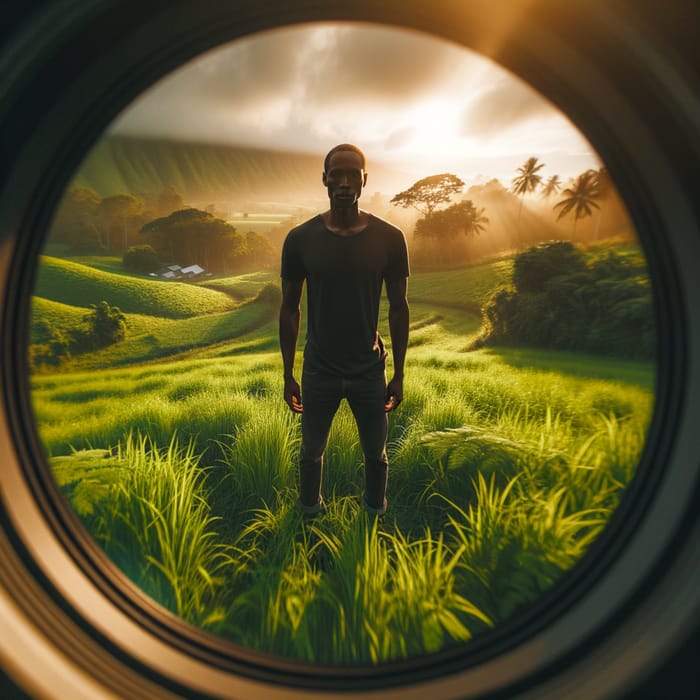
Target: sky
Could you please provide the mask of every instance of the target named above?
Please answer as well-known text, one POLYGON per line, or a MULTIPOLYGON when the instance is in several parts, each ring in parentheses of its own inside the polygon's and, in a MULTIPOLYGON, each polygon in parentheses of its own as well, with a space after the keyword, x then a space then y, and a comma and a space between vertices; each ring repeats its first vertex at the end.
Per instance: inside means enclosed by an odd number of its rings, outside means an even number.
POLYGON ((414 173, 418 177, 449 171, 475 183, 495 177, 508 185, 516 170, 529 156, 536 156, 546 165, 540 172, 545 178, 557 173, 563 181, 601 163, 590 145, 558 109, 518 78, 485 57, 427 34, 368 24, 337 23, 299 25, 251 35, 205 53, 159 81, 124 110, 110 127, 110 133, 295 151, 323 155, 336 143, 354 142, 364 150, 369 160, 414 173))

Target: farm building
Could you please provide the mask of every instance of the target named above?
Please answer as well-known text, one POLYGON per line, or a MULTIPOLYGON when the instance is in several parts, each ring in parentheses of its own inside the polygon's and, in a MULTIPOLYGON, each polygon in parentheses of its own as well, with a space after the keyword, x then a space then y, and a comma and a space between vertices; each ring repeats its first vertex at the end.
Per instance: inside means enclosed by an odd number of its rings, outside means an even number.
POLYGON ((150 273, 150 276, 157 277, 162 279, 175 280, 189 279, 195 277, 199 277, 205 273, 205 269, 197 264, 192 264, 184 267, 174 264, 163 268, 154 273, 150 273))

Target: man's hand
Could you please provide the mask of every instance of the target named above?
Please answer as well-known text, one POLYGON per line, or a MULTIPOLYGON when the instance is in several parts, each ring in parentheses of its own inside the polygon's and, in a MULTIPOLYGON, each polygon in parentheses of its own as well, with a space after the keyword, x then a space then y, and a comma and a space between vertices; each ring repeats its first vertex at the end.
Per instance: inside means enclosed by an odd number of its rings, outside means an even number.
POLYGON ((403 378, 395 376, 387 385, 386 394, 386 398, 384 408, 387 413, 397 408, 403 399, 403 378))
POLYGON ((285 380, 284 391, 284 400, 293 412, 302 414, 303 408, 301 401, 301 391, 298 383, 293 377, 285 380))

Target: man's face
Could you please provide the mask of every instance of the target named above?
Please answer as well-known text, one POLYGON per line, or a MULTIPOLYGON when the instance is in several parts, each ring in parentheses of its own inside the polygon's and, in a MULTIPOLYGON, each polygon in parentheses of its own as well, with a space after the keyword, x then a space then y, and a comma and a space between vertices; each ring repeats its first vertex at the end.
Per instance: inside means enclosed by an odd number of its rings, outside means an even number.
POLYGON ((327 189, 330 200, 335 206, 346 207, 352 206, 357 202, 366 183, 367 176, 362 167, 362 160, 359 154, 352 151, 337 151, 330 157, 327 170, 323 174, 323 182, 327 189))

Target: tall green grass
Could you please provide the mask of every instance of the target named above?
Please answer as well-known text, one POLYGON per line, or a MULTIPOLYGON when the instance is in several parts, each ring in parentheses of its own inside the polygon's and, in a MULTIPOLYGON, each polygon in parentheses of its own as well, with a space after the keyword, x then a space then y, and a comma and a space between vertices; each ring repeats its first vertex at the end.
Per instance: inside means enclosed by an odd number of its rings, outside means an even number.
POLYGON ((232 505, 238 511, 245 511, 257 507, 273 508, 279 503, 281 491, 294 486, 294 464, 299 442, 298 428, 293 415, 282 401, 262 400, 256 397, 258 404, 254 419, 235 427, 235 431, 228 437, 230 441, 222 444, 222 460, 230 471, 231 476, 226 486, 234 491, 232 505))
POLYGON ((268 650, 273 639, 275 652, 301 660, 337 664, 372 664, 438 650, 448 643, 464 642, 477 630, 484 630, 492 622, 471 603, 454 590, 454 570, 458 564, 460 551, 454 553, 444 544, 442 535, 435 538, 428 531, 422 539, 410 541, 399 533, 385 531, 347 496, 333 502, 324 516, 308 525, 288 502, 276 512, 262 508, 242 533, 239 548, 247 553, 250 581, 243 593, 236 597, 219 632, 255 649, 268 650), (254 575, 251 561, 257 560, 254 575))
POLYGON ((217 541, 216 518, 211 515, 206 492, 202 489, 203 475, 191 443, 182 449, 174 437, 165 450, 161 450, 147 437, 129 433, 119 447, 116 458, 121 464, 121 478, 114 481, 95 506, 87 521, 93 535, 116 564, 145 592, 190 623, 208 628, 222 617, 224 611, 217 603, 217 598, 235 564, 234 549, 217 541))
POLYGON ((106 372, 33 378, 35 407, 44 444, 51 450, 58 480, 104 549, 141 588, 177 615, 251 648, 305 661, 340 664, 377 663, 426 653, 471 639, 536 600, 581 558, 612 516, 640 458, 652 404, 648 389, 608 379, 584 379, 554 370, 514 368, 491 353, 449 353, 414 357, 408 365, 405 403, 390 417, 389 511, 380 523, 370 520, 358 505, 363 486, 362 456, 350 410, 343 404, 334 424, 326 457, 325 488, 327 511, 308 523, 295 508, 299 420, 283 404, 276 355, 190 361, 106 372), (87 465, 95 447, 112 450, 101 471, 87 465), (172 440, 177 436, 188 441, 184 452, 172 440), (603 393, 608 413, 596 408, 603 393), (102 488, 88 488, 89 480, 101 482, 102 488), (196 553, 185 545, 197 541, 196 553))
MULTIPOLYGON (((567 353, 498 349, 464 352, 478 322, 449 296, 457 278, 428 280, 445 304, 415 304, 403 404, 390 416, 388 513, 380 520, 371 519, 359 506, 364 480, 361 450, 351 413, 344 403, 334 421, 326 457, 324 482, 325 512, 306 521, 296 507, 299 419, 283 404, 281 367, 274 323, 267 323, 223 343, 211 344, 173 361, 31 376, 32 397, 38 430, 62 490, 103 549, 136 584, 165 607, 192 623, 250 648, 303 661, 344 665, 373 664, 430 653, 451 645, 466 643, 534 602, 582 558, 610 521, 639 463, 654 404, 652 366, 567 353)), ((460 284, 487 285, 499 276, 495 268, 460 284)), ((420 291, 421 277, 411 284, 420 291)))

